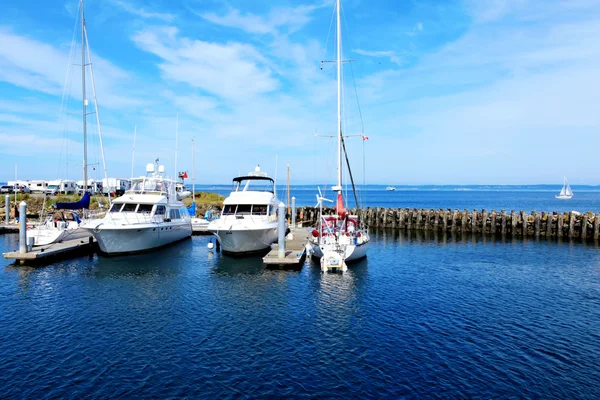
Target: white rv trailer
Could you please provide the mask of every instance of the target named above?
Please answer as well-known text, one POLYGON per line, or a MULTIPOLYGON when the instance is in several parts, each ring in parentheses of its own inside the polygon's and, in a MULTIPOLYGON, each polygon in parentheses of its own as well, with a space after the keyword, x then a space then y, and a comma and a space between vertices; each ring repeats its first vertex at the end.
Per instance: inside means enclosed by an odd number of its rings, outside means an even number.
POLYGON ((53 180, 48 182, 48 186, 46 192, 47 193, 52 195, 57 194, 72 194, 76 193, 77 187, 75 181, 67 180, 53 180))

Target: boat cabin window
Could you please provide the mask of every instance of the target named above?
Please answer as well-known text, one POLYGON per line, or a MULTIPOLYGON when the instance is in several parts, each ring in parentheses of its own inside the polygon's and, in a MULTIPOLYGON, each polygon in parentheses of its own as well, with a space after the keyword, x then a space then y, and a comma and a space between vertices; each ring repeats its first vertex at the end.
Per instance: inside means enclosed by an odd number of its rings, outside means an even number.
POLYGON ((166 207, 163 205, 158 205, 156 206, 156 210, 154 214, 155 215, 165 215, 166 213, 166 207))
POLYGON ((236 208, 238 206, 234 205, 225 205, 222 212, 222 215, 231 215, 235 214, 236 208))
POLYGON ((137 213, 151 213, 153 206, 154 205, 148 204, 141 204, 138 206, 137 213))
POLYGON ((237 206, 236 216, 237 215, 251 215, 252 205, 241 204, 237 206))
POLYGON ((137 205, 138 204, 135 204, 125 203, 121 211, 122 212, 135 212, 137 205))
POLYGON ((256 205, 240 204, 238 205, 225 205, 223 210, 221 214, 224 215, 267 215, 268 211, 268 205, 256 205))
POLYGON ((268 207, 267 205, 253 205, 252 214, 255 215, 267 215, 268 207))
POLYGON ((114 212, 119 212, 123 204, 118 203, 114 203, 111 208, 109 212, 113 213, 114 212))
POLYGON ((180 214, 179 209, 170 209, 170 219, 174 220, 176 219, 180 219, 180 214))
POLYGON ((242 177, 238 178, 235 178, 233 182, 233 191, 246 191, 269 192, 274 193, 274 182, 271 178, 265 177, 242 177))

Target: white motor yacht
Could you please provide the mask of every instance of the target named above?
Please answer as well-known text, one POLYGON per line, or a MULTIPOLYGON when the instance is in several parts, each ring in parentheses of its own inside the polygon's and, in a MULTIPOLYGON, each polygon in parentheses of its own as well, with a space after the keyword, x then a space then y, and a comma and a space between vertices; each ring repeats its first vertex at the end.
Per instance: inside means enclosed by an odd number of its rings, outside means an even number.
POLYGON ((219 242, 224 254, 240 255, 263 251, 269 248, 277 240, 278 230, 277 211, 280 201, 276 198, 273 179, 271 178, 257 166, 254 171, 245 176, 233 178, 233 189, 229 196, 224 201, 223 209, 220 218, 212 221, 208 226, 208 231, 214 234, 219 242))
POLYGON ((109 211, 103 219, 81 223, 80 227, 92 233, 98 242, 100 250, 106 254, 118 254, 139 252, 153 249, 167 245, 191 236, 192 228, 189 214, 183 202, 177 199, 176 182, 165 177, 164 166, 158 164, 156 159, 156 166, 151 163, 146 166, 147 176, 133 179, 131 188, 122 196, 114 200, 109 211))

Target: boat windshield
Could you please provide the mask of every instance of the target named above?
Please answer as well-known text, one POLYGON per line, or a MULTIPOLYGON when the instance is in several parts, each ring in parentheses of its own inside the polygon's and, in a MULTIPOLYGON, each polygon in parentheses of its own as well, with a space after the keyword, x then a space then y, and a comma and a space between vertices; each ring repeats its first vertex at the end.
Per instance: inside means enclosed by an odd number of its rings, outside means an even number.
POLYGON ((241 177, 233 179, 233 187, 232 191, 236 192, 243 191, 268 192, 274 193, 274 183, 273 179, 266 177, 260 177, 248 176, 246 177, 241 177))
POLYGON ((132 182, 132 185, 128 192, 139 193, 147 193, 151 192, 158 193, 167 193, 169 183, 162 180, 163 179, 149 178, 145 178, 141 179, 137 179, 132 182))

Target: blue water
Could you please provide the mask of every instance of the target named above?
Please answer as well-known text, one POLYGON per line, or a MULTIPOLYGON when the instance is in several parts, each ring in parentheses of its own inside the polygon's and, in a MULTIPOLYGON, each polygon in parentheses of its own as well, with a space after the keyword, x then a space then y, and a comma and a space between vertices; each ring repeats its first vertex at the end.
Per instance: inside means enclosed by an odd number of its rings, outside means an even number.
MULTIPOLYGON (((264 269, 260 258, 232 259, 207 250, 208 237, 196 237, 153 253, 119 258, 84 257, 39 268, 17 267, 0 258, 0 392, 4 398, 175 397, 205 398, 308 397, 333 398, 600 398, 600 248, 578 243, 550 241, 498 241, 461 236, 417 236, 375 232, 368 259, 354 265, 344 274, 321 273, 317 265, 308 262, 298 271, 264 269)), ((17 235, 0 235, 0 252, 17 247, 17 235)))
MULTIPOLYGON (((377 185, 368 185, 365 190, 358 190, 359 202, 366 207, 391 207, 437 209, 476 209, 516 211, 553 211, 562 212, 575 210, 582 212, 591 211, 595 213, 600 212, 600 189, 593 186, 573 186, 575 194, 571 200, 560 200, 555 198, 562 186, 541 185, 527 186, 430 186, 396 187, 397 191, 386 191, 385 186, 377 185)), ((314 206, 316 203, 317 185, 298 185, 291 187, 291 196, 296 197, 296 206, 314 206)), ((208 191, 218 193, 224 196, 228 196, 231 190, 231 185, 196 185, 196 191, 208 191)), ((287 194, 283 188, 278 188, 277 193, 279 198, 285 202, 287 201, 287 194)), ((349 207, 355 207, 353 194, 350 190, 346 196, 349 207)), ((324 195, 330 199, 335 199, 337 194, 324 190, 324 195)))

